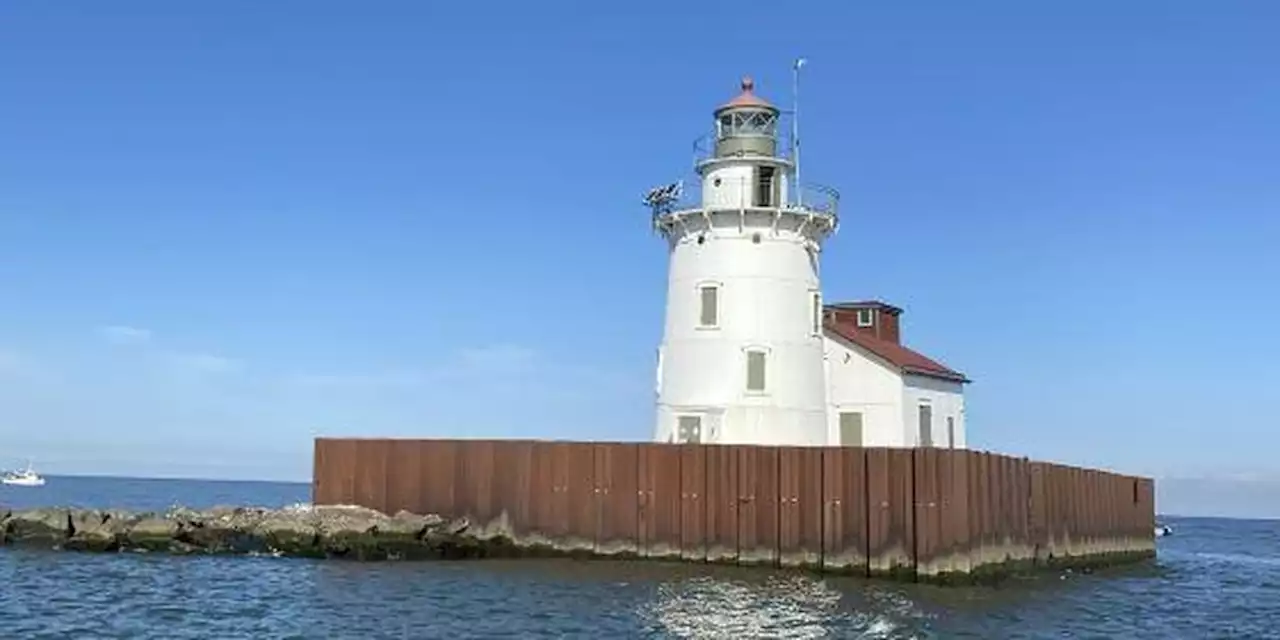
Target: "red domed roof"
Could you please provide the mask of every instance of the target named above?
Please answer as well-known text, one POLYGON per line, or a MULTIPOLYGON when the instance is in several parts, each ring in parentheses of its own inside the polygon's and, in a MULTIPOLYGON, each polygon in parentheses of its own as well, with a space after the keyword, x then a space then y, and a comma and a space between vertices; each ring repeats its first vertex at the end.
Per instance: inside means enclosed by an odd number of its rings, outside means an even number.
POLYGON ((721 106, 719 110, 741 107, 755 107, 773 109, 775 108, 772 104, 756 95, 754 92, 754 80, 749 76, 744 76, 741 82, 741 93, 730 101, 721 106))

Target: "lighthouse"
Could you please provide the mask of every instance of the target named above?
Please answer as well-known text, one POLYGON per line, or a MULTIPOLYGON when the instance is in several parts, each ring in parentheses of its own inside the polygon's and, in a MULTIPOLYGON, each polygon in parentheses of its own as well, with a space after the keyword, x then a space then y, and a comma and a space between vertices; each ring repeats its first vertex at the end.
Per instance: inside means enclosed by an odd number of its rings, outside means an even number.
POLYGON ((693 187, 686 193, 683 182, 651 190, 644 200, 653 208, 653 226, 669 246, 665 325, 657 356, 655 441, 677 443, 824 445, 829 441, 827 390, 824 356, 823 306, 819 278, 819 257, 823 243, 837 229, 837 195, 834 189, 797 185, 797 148, 795 138, 779 131, 782 111, 758 94, 751 78, 742 79, 740 93, 714 111, 713 131, 695 143, 693 187))

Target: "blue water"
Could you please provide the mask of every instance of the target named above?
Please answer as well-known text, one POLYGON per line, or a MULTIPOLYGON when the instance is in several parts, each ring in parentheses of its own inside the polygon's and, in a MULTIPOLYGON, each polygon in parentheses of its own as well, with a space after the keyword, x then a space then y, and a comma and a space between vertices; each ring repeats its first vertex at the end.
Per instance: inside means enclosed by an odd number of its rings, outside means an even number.
MULTIPOLYGON (((15 548, 0 549, 0 638, 214 638, 221 639, 310 638, 727 638, 1195 638, 1280 638, 1280 521, 1169 519, 1177 535, 1161 540, 1159 559, 1147 565, 1092 574, 1051 574, 988 588, 938 588, 761 570, 593 561, 483 561, 424 563, 366 563, 242 557, 180 557, 128 554, 90 555, 15 548)), ((309 499, 306 484, 252 483, 52 477, 43 488, 0 488, 0 504, 10 507, 54 505, 162 509, 176 503, 199 507, 227 504, 284 505, 309 499)))
POLYGON ((310 500, 310 485, 305 483, 181 480, 79 476, 46 476, 47 485, 37 488, 0 485, 0 506, 12 509, 52 506, 164 511, 177 504, 195 509, 219 506, 249 506, 280 507, 310 500))

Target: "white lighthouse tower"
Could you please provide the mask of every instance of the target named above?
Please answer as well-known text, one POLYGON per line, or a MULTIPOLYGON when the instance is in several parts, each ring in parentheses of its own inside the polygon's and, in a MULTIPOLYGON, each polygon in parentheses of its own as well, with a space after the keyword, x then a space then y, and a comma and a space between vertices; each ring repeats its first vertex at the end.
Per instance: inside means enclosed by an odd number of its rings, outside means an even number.
POLYGON ((826 445, 828 438, 824 345, 818 259, 823 241, 836 229, 838 195, 831 189, 818 187, 807 190, 796 184, 796 145, 778 130, 780 110, 756 95, 751 78, 743 78, 740 95, 715 110, 714 131, 695 144, 696 201, 682 205, 682 183, 652 190, 645 200, 654 210, 653 224, 670 245, 665 331, 658 351, 656 441, 751 444, 826 445))

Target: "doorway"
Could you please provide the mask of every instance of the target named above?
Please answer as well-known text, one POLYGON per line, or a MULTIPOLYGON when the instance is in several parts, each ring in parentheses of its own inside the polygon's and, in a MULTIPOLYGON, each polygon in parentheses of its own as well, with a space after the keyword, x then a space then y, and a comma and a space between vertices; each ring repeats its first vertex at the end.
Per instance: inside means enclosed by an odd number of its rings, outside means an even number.
POLYGON ((701 442, 701 417, 696 415, 683 415, 678 417, 677 434, 677 442, 682 443, 690 443, 695 444, 701 442))
POLYGON ((778 206, 776 195, 776 168, 772 166, 761 166, 757 168, 757 177, 755 199, 755 206, 760 207, 770 208, 778 206))

